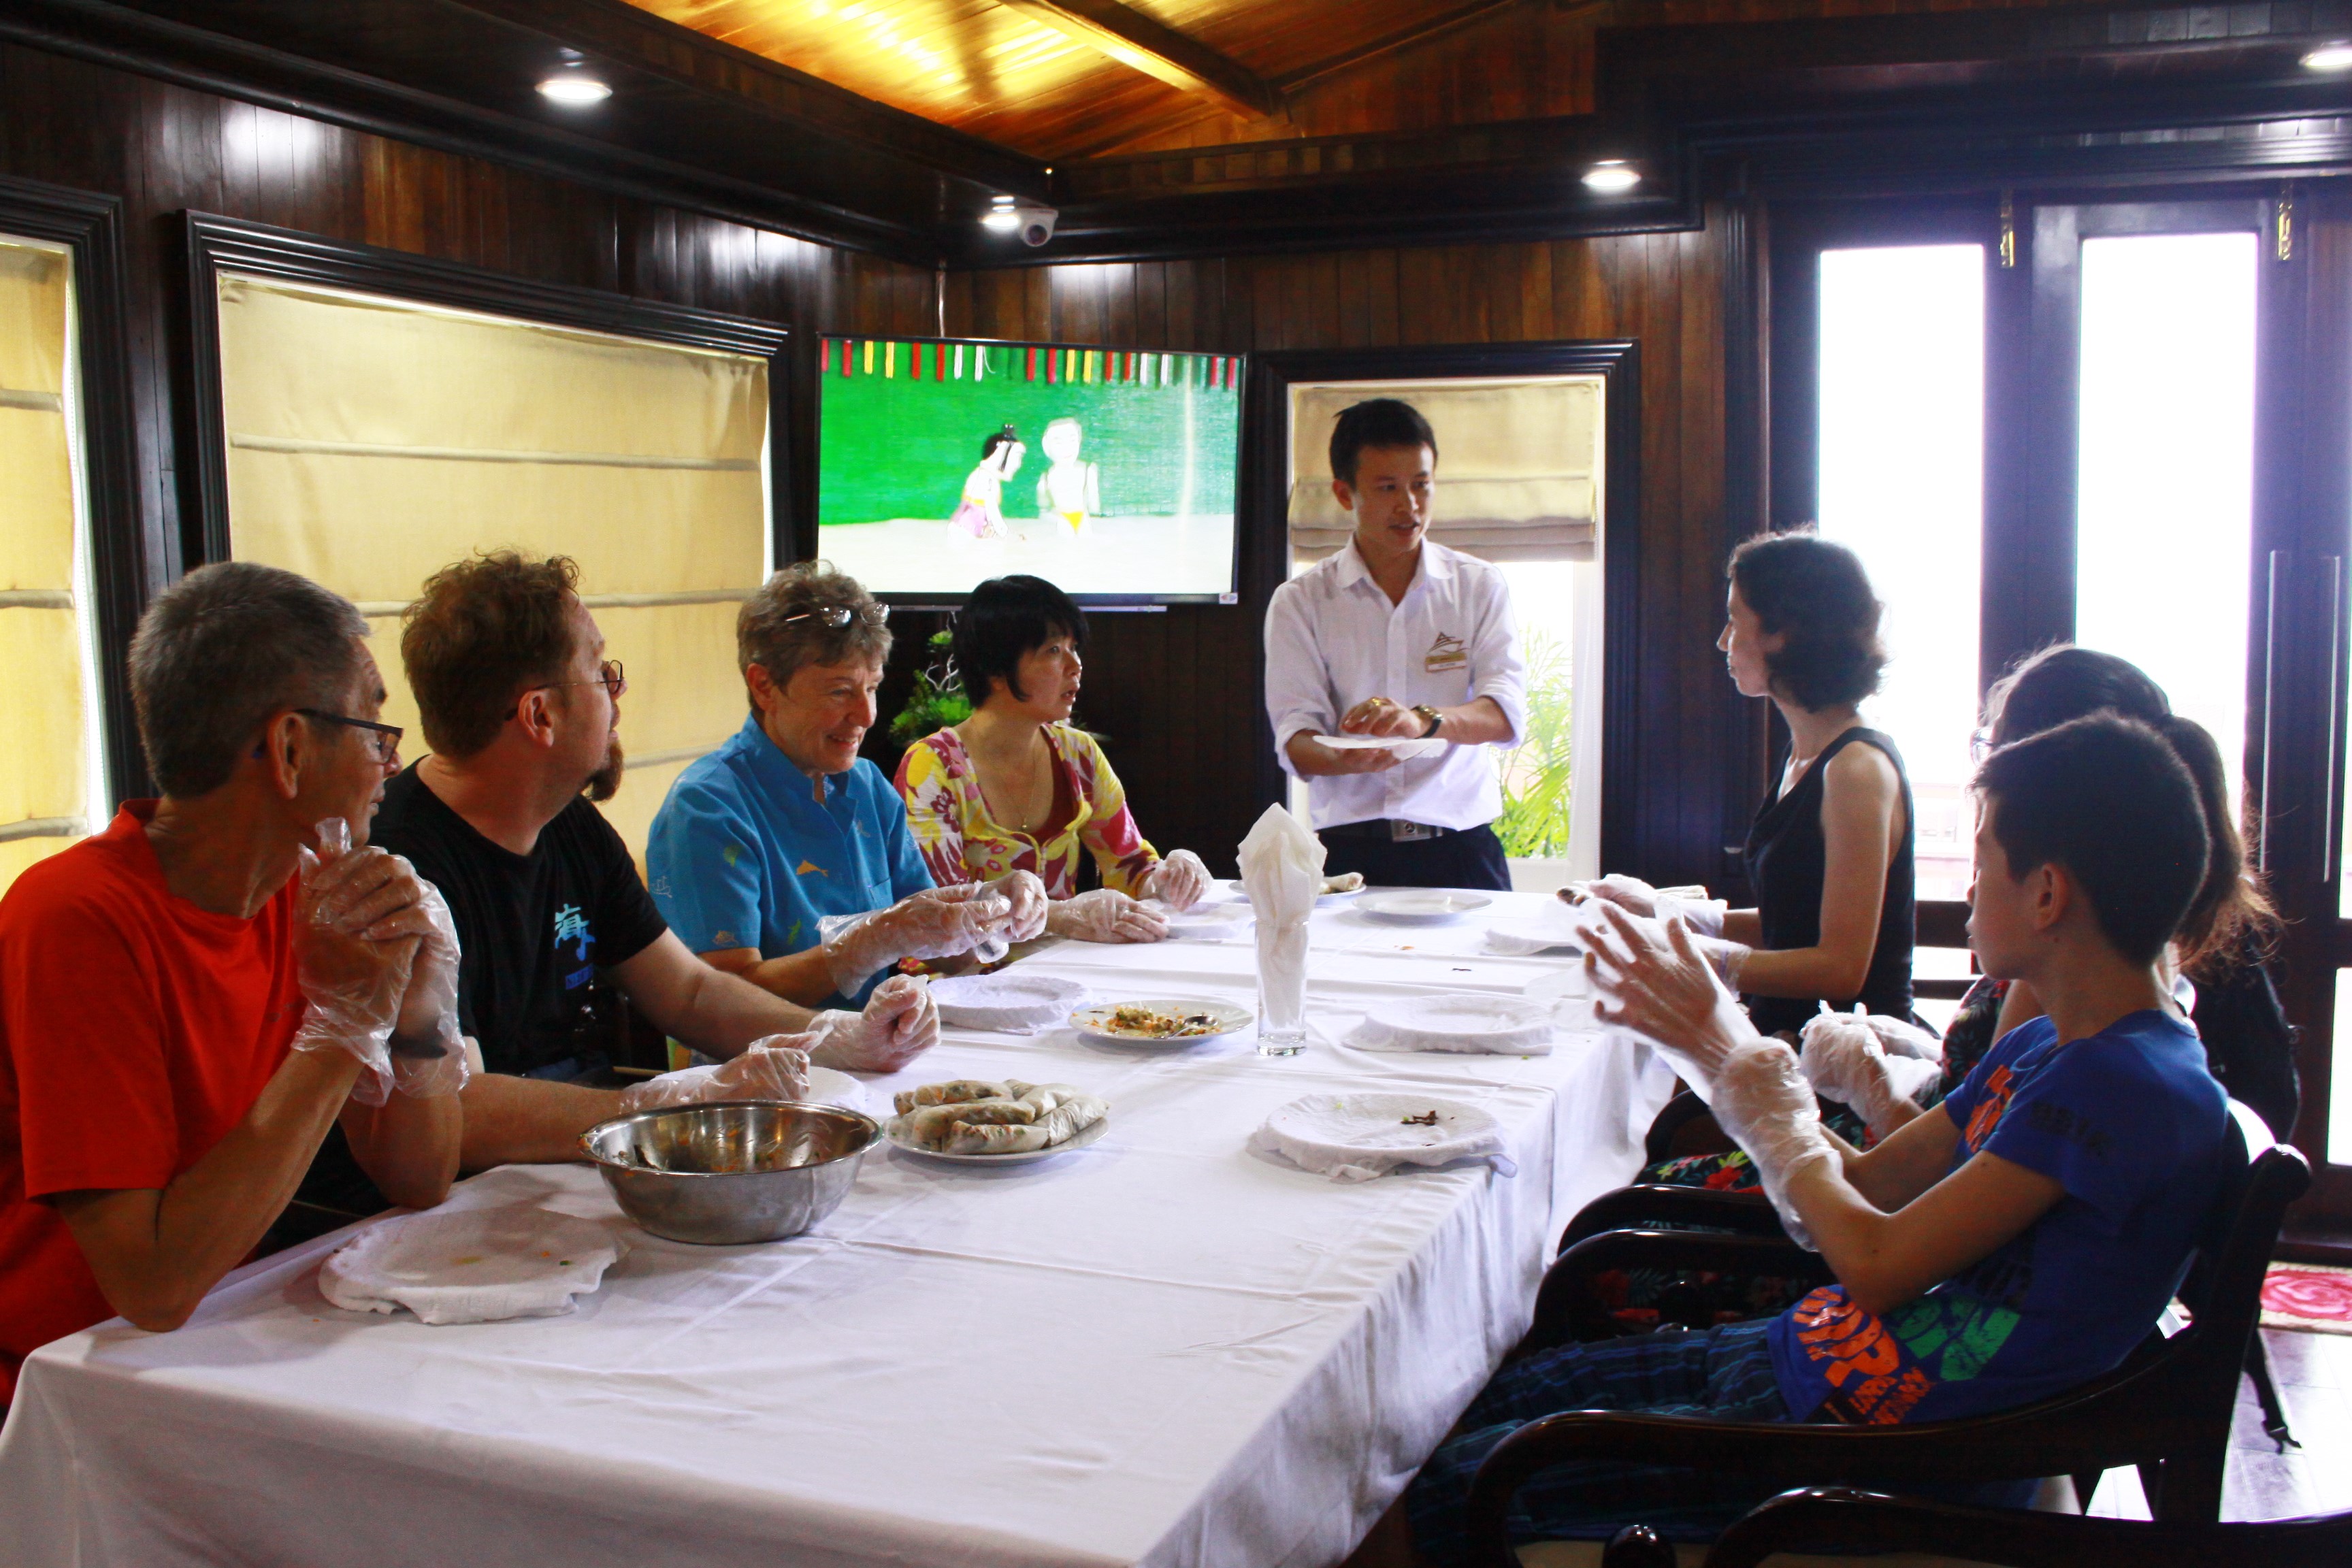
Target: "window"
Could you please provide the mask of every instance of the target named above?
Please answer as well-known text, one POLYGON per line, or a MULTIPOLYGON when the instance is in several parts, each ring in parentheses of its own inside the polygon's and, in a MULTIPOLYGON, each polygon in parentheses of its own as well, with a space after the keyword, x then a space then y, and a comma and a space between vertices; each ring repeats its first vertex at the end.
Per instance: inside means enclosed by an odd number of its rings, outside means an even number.
POLYGON ((107 809, 92 634, 89 532, 82 477, 71 252, 61 247, 0 235, 0 731, 9 741, 0 751, 0 892, 24 869, 102 825, 107 809))
POLYGON ((397 616, 433 570, 478 550, 508 545, 578 561, 583 595, 631 682, 622 714, 630 770, 621 793, 604 808, 640 861, 651 819, 678 771, 738 729, 747 710, 733 660, 736 608, 770 571, 768 362, 763 358, 223 272, 218 274, 221 413, 226 449, 230 552, 299 571, 356 601, 376 629, 374 651, 391 690, 387 721, 415 726, 415 710, 400 671, 397 616))
POLYGON ((1864 708, 1865 720, 1893 736, 1905 759, 1916 795, 1917 897, 1957 900, 1967 894, 1973 825, 1964 792, 1973 765, 1968 746, 1979 703, 1979 615, 1981 521, 1984 250, 1977 244, 1824 250, 1820 257, 1820 530, 1858 553, 1884 605, 1882 634, 1891 655, 1880 692, 1864 708))

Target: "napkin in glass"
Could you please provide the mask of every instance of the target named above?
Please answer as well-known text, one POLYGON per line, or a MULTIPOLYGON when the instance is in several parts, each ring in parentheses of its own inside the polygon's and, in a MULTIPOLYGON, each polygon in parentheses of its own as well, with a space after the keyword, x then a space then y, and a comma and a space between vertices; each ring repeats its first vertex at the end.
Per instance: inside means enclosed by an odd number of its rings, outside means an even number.
POLYGON ((1242 881, 1254 912, 1261 996, 1269 1016, 1261 1020, 1261 1027, 1302 1027, 1309 918, 1315 907, 1326 857, 1325 846, 1279 804, 1268 806, 1242 842, 1238 852, 1242 881))

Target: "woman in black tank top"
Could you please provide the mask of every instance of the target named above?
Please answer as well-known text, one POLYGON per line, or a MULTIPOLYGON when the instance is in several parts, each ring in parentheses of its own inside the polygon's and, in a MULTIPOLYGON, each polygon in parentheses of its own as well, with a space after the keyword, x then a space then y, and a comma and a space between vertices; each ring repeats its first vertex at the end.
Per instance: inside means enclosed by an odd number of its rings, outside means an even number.
MULTIPOLYGON (((1850 551, 1808 533, 1762 535, 1739 545, 1730 560, 1727 623, 1718 643, 1741 695, 1771 699, 1786 722, 1793 743, 1776 790, 1752 825, 1743 858, 1758 907, 1725 912, 1718 943, 1702 945, 1745 1000, 1759 1031, 1796 1033, 1824 1002, 1841 1012, 1859 1001, 1869 1010, 1909 1018, 1914 932, 1914 812, 1908 779, 1892 740, 1859 722, 1858 703, 1876 689, 1885 657, 1877 636, 1880 608, 1859 562, 1850 551)), ((1591 889, 1648 914, 1647 886, 1619 878, 1591 889)))

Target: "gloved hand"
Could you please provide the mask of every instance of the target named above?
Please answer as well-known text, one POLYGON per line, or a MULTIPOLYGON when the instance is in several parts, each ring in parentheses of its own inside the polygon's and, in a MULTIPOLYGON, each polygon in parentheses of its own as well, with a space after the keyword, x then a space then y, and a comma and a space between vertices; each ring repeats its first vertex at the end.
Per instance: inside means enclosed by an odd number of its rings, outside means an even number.
POLYGON ((927 984, 914 976, 899 975, 886 981, 872 994, 862 1014, 832 1009, 817 1014, 807 1055, 817 1065, 850 1071, 893 1072, 939 1042, 940 1021, 927 984))
POLYGON ((1720 937, 1727 907, 1724 900, 1707 899, 1705 888, 1688 887, 1660 889, 1637 878, 1612 873, 1595 881, 1570 884, 1558 894, 1563 900, 1574 904, 1590 898, 1613 903, 1636 915, 1663 921, 1680 914, 1694 931, 1710 937, 1720 937))
POLYGON ((384 942, 412 936, 419 940, 394 1032, 388 1044, 394 1088, 415 1098, 432 1098, 458 1092, 468 1080, 469 1071, 459 1025, 460 944, 450 910, 436 887, 416 876, 411 862, 393 855, 396 884, 403 877, 415 884, 416 901, 371 924, 362 934, 371 941, 384 942))
POLYGON ((662 1074, 621 1090, 621 1114, 664 1107, 731 1100, 802 1100, 807 1098, 810 1058, 806 1047, 820 1037, 816 1032, 770 1036, 755 1041, 731 1060, 662 1074))
POLYGON ((1209 871, 1195 853, 1179 847, 1160 862, 1144 882, 1139 897, 1158 900, 1178 913, 1190 909, 1206 894, 1212 882, 1209 871))
POLYGON ((1794 1176, 1806 1167, 1839 1158, 1821 1128, 1816 1098, 1795 1053, 1778 1040, 1759 1038, 1732 1051, 1722 1062, 1712 1107, 1717 1124, 1748 1153, 1765 1190, 1790 1238, 1810 1250, 1818 1250, 1789 1196, 1794 1176))
POLYGON ((1162 940, 1170 933, 1167 920, 1161 913, 1115 889, 1098 889, 1053 903, 1047 929, 1055 934, 1096 942, 1150 942, 1162 940))
POLYGON ((1885 1137, 1896 1127, 1897 1100, 1906 1102, 1941 1072, 1938 1064, 1912 1057, 1889 1055, 1865 1016, 1822 1014, 1807 1022, 1801 1033, 1801 1064, 1805 1076, 1820 1095, 1850 1107, 1864 1118, 1875 1134, 1885 1137))
POLYGON ((1870 1028, 1890 1058, 1906 1057, 1941 1065, 1943 1058, 1943 1042, 1937 1036, 1906 1020, 1890 1015, 1865 1013, 1859 1015, 1860 1020, 1870 1028))
POLYGON ((411 935, 373 942, 365 933, 369 927, 415 902, 415 880, 394 858, 377 848, 351 849, 347 823, 331 817, 318 825, 319 851, 302 847, 293 943, 298 985, 310 1005, 290 1046, 300 1051, 344 1050, 359 1059, 363 1072, 350 1092, 362 1105, 381 1106, 388 1097, 394 1077, 389 1048, 421 939, 411 935))
POLYGON ((1753 1026, 1700 951, 1696 940, 1678 920, 1660 925, 1634 918, 1614 904, 1606 904, 1602 919, 1585 928, 1585 964, 1594 999, 1595 1020, 1629 1030, 1654 1043, 1704 1100, 1714 1102, 1716 1073, 1731 1051, 1758 1038, 1753 1026))
MULTIPOLYGON (((1694 934, 1691 939, 1694 948, 1729 990, 1736 993, 1739 990, 1740 974, 1753 950, 1746 945, 1717 937, 1694 934)), ((1664 917, 1668 923, 1679 922, 1681 916, 1664 917)))
POLYGON ((1014 910, 1010 896, 977 883, 919 891, 884 910, 846 917, 824 917, 819 924, 828 973, 841 994, 852 995, 877 972, 902 958, 942 958, 964 952, 1004 931, 1014 910))
POLYGON ((986 883, 987 889, 1008 901, 1010 911, 1003 927, 997 934, 1005 942, 1031 942, 1045 932, 1052 902, 1039 876, 1032 871, 1015 869, 986 883))

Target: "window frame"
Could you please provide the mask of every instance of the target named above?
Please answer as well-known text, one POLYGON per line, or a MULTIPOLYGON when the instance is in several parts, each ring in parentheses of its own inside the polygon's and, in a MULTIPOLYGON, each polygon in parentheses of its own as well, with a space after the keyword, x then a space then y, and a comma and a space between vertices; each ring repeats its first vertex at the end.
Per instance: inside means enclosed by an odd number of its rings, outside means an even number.
MULTIPOLYGON (((2237 182, 2165 188, 2118 184, 1902 199, 1850 198, 1778 202, 1769 208, 1767 515, 1777 528, 1811 520, 1818 499, 1819 252, 1849 247, 1976 242, 1988 250, 1979 691, 2018 658, 2074 633, 2079 424, 2081 240, 2110 235, 2254 229, 2260 238, 2244 792, 2258 829, 2250 841, 2286 923, 2273 967, 2289 1019, 2299 1026, 2303 1109, 2294 1141, 2313 1161, 2316 1183, 2296 1212, 2297 1248, 2343 1258, 2352 1248, 2352 1166, 2326 1164, 2336 970, 2352 971, 2352 919, 2338 919, 2347 674, 2352 672, 2346 561, 2352 556, 2352 182, 2237 182)), ((1966 907, 1921 906, 1922 931, 1958 932, 1966 907)), ((1751 783, 1759 800, 1770 784, 1760 769, 1751 783)))
POLYGON ((59 245, 70 255, 76 327, 74 345, 81 430, 82 484, 89 527, 90 610, 94 623, 101 753, 105 768, 100 791, 110 803, 152 794, 129 692, 126 664, 129 644, 159 565, 169 562, 159 531, 141 504, 129 353, 123 205, 117 197, 0 175, 0 232, 59 245))

